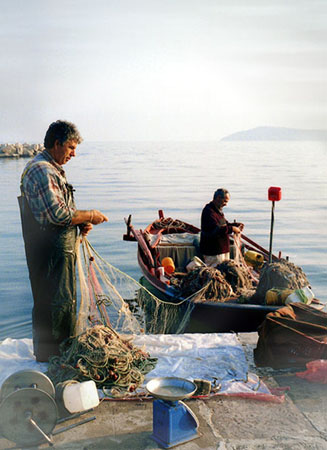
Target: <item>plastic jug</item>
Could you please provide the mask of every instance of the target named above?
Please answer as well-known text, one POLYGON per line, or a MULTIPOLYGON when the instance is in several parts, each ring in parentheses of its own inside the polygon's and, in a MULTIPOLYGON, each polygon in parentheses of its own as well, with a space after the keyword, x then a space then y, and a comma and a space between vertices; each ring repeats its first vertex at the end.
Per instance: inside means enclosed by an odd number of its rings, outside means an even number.
POLYGON ((65 408, 71 413, 81 412, 97 406, 99 405, 99 398, 98 393, 95 382, 92 380, 79 383, 69 383, 63 388, 62 397, 65 408))
POLYGON ((167 274, 171 275, 175 270, 175 265, 173 259, 169 257, 166 257, 162 259, 161 264, 163 266, 166 273, 167 274))
POLYGON ((285 302, 285 304, 301 302, 302 303, 309 305, 314 297, 314 295, 312 291, 309 286, 307 286, 301 289, 297 289, 288 296, 285 302))

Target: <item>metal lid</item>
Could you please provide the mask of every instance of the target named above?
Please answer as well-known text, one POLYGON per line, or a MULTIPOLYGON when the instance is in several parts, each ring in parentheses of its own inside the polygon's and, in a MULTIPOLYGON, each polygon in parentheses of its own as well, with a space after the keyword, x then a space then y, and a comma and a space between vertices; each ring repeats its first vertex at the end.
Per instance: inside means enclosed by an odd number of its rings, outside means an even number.
POLYGON ((28 369, 26 370, 22 370, 14 373, 7 378, 6 378, 1 387, 0 394, 0 399, 1 401, 13 392, 19 389, 26 388, 37 388, 47 393, 53 397, 55 396, 55 390, 53 385, 50 379, 43 373, 38 371, 28 369))

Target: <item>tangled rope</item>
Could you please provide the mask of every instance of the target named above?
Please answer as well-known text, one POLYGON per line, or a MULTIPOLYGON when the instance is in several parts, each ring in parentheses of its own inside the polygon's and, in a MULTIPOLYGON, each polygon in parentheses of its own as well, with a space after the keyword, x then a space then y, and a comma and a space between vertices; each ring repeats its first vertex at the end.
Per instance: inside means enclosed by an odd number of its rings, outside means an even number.
POLYGON ((160 230, 162 229, 166 229, 168 234, 176 232, 176 230, 181 231, 185 230, 186 232, 189 228, 188 225, 181 221, 177 219, 167 218, 163 218, 165 219, 160 219, 155 221, 152 225, 154 229, 160 230))
POLYGON ((68 380, 76 380, 80 381, 93 380, 98 387, 112 388, 112 392, 117 391, 133 392, 139 386, 143 383, 145 374, 152 370, 155 366, 157 362, 157 358, 150 358, 149 354, 138 348, 132 345, 130 340, 121 338, 110 326, 97 325, 88 329, 83 333, 76 337, 72 338, 62 346, 61 356, 55 356, 51 358, 49 363, 48 374, 51 380, 56 384, 68 380))
POLYGON ((253 289, 253 284, 252 279, 249 273, 246 265, 240 265, 236 263, 236 262, 232 260, 228 260, 218 265, 217 268, 223 275, 228 283, 230 283, 234 293, 237 295, 247 293, 248 291, 253 289))
POLYGON ((195 302, 203 302, 207 301, 222 302, 229 298, 233 295, 233 290, 230 284, 226 280, 222 273, 216 268, 206 266, 196 268, 183 277, 180 284, 180 292, 183 297, 188 297, 193 296, 192 299, 195 302))
POLYGON ((239 234, 233 234, 233 238, 236 250, 236 254, 234 258, 234 259, 238 264, 243 266, 247 271, 249 276, 253 282, 257 285, 259 281, 258 277, 254 274, 250 267, 247 265, 242 252, 241 245, 241 235, 239 234))
POLYGON ((293 290, 302 288, 309 285, 309 282, 305 274, 301 268, 285 260, 281 260, 277 262, 265 265, 261 272, 258 286, 256 291, 256 295, 264 298, 267 291, 272 288, 283 289, 289 289, 293 290))

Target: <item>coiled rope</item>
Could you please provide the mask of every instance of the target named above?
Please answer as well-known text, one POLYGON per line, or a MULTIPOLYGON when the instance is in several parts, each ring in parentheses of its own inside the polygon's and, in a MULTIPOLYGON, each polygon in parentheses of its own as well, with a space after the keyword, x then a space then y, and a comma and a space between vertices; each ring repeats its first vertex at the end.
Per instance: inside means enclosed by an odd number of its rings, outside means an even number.
POLYGON ((56 384, 68 380, 75 380, 80 381, 93 380, 98 387, 114 388, 128 392, 132 392, 143 383, 145 374, 152 370, 155 366, 157 362, 157 358, 151 358, 148 353, 139 348, 135 347, 130 340, 124 339, 114 330, 110 326, 97 325, 88 329, 83 333, 77 337, 71 338, 63 344, 65 350, 62 349, 61 356, 55 356, 50 359, 48 371, 49 378, 56 384))
POLYGON ((184 230, 186 231, 188 230, 188 226, 183 222, 177 219, 167 218, 163 218, 165 219, 160 219, 156 221, 152 225, 154 229, 159 229, 157 230, 165 229, 167 230, 167 234, 175 232, 177 228, 180 231, 184 230))

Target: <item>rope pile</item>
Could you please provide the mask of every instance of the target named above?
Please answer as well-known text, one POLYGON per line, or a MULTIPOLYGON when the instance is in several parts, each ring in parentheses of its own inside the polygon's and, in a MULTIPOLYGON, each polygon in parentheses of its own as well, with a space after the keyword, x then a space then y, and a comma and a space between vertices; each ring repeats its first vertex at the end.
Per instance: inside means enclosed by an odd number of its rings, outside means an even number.
POLYGON ((155 221, 152 225, 154 229, 159 229, 157 230, 165 229, 167 230, 167 234, 173 233, 177 231, 181 231, 183 230, 187 231, 189 227, 183 222, 177 219, 167 218, 163 218, 165 219, 160 219, 155 221))
POLYGON ((132 392, 143 383, 145 374, 152 370, 155 366, 157 362, 157 358, 150 358, 149 354, 134 346, 129 340, 121 338, 110 326, 96 325, 78 336, 68 340, 62 348, 61 356, 55 356, 50 359, 48 371, 49 378, 56 384, 68 380, 86 381, 92 379, 98 387, 112 388, 112 393, 122 391, 132 392))
POLYGON ((242 294, 249 291, 253 289, 253 285, 252 280, 247 267, 245 265, 241 265, 232 260, 227 260, 229 261, 225 261, 217 266, 218 270, 223 274, 227 282, 229 282, 235 294, 242 294))
POLYGON ((233 290, 230 284, 226 280, 222 273, 216 268, 206 266, 196 268, 183 277, 180 284, 180 292, 183 297, 188 297, 195 296, 191 299, 195 302, 203 302, 207 301, 222 302, 229 298, 233 295, 233 290))
POLYGON ((264 298, 267 291, 272 288, 283 289, 292 289, 290 290, 300 289, 310 284, 305 274, 301 268, 285 260, 281 260, 281 261, 265 265, 261 272, 258 286, 255 295, 264 298))

